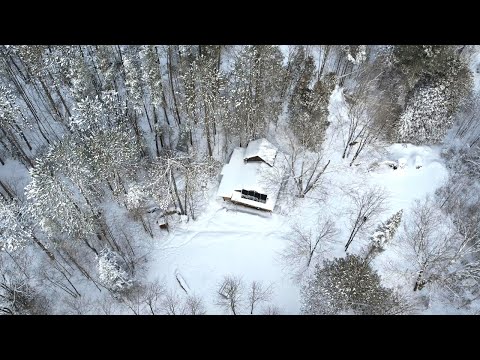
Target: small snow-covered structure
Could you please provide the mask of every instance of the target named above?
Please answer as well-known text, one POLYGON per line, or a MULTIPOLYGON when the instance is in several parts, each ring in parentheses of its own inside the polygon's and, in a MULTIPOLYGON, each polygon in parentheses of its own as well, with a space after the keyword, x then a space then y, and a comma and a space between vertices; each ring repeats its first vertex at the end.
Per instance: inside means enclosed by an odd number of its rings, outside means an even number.
POLYGON ((247 162, 258 161, 262 161, 269 165, 273 168, 278 149, 266 139, 262 138, 263 139, 258 139, 250 142, 245 150, 244 159, 247 162))
POLYGON ((418 169, 422 168, 423 164, 422 158, 421 157, 417 155, 415 158, 415 168, 418 169))
POLYGON ((224 166, 221 172, 222 176, 217 195, 236 204, 241 204, 246 206, 271 212, 274 208, 280 188, 279 174, 281 175, 279 164, 282 160, 278 155, 278 149, 266 139, 262 138, 257 140, 251 141, 246 148, 239 147, 234 149, 230 159, 229 163, 224 166))
POLYGON ((167 219, 165 215, 161 215, 163 216, 159 216, 156 221, 157 225, 162 229, 166 229, 168 232, 168 223, 167 219))

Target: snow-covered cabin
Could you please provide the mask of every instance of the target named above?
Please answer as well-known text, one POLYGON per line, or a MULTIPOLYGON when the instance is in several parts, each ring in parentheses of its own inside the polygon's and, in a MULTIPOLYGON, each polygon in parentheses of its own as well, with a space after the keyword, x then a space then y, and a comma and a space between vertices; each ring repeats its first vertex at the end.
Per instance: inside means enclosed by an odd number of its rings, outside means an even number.
POLYGON ((221 172, 222 176, 217 195, 231 202, 271 212, 274 209, 280 187, 281 169, 280 165, 282 159, 279 155, 278 149, 266 139, 262 138, 257 140, 251 141, 246 148, 239 147, 234 149, 230 159, 229 163, 224 166, 221 172))

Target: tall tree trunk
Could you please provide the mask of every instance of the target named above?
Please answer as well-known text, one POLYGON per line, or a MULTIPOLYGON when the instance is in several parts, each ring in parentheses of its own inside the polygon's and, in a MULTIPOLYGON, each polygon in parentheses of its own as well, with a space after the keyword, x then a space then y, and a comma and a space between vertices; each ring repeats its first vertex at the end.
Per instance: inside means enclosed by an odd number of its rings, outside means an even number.
POLYGON ((176 117, 179 126, 180 124, 181 126, 181 121, 178 108, 177 103, 173 82, 173 76, 172 59, 171 48, 169 45, 168 50, 167 64, 168 66, 168 76, 172 94, 174 105, 176 117))
MULTIPOLYGON (((164 88, 162 85, 162 94, 161 92, 162 98, 162 103, 163 101, 162 107, 164 114, 165 119, 168 125, 170 126, 170 122, 166 111, 167 103, 164 88)), ((157 56, 157 62, 159 69, 161 79, 162 77, 160 61, 160 56, 158 48, 155 45, 157 56)))
POLYGON ((78 263, 78 262, 68 251, 64 249, 65 254, 66 254, 69 259, 77 268, 80 272, 82 274, 88 279, 92 281, 99 291, 101 291, 100 287, 98 286, 96 281, 92 278, 86 269, 78 263))
POLYGON ((5 136, 13 148, 17 150, 19 155, 22 160, 26 162, 25 166, 29 167, 33 167, 34 166, 33 162, 27 155, 23 149, 19 144, 15 138, 10 132, 6 132, 4 129, 0 128, 3 132, 5 136))
POLYGON ((173 186, 174 192, 176 197, 182 214, 185 214, 184 208, 183 208, 182 204, 178 191, 174 175, 172 169, 170 169, 170 177, 171 183, 173 186))
POLYGON ((328 57, 330 50, 331 45, 325 45, 323 48, 323 56, 321 65, 319 67, 318 75, 317 80, 320 80, 324 70, 328 57))
POLYGON ((32 235, 32 237, 34 241, 47 255, 52 261, 55 261, 55 258, 52 252, 49 251, 38 239, 35 235, 32 235))
POLYGON ((151 132, 153 133, 153 128, 151 122, 150 117, 147 110, 145 103, 144 101, 143 103, 144 109, 147 119, 148 124, 151 132))
POLYGON ((50 71, 48 71, 48 74, 54 86, 55 90, 61 101, 67 114, 70 119, 71 115, 71 114, 69 109, 66 103, 64 98, 61 93, 50 71))
POLYGON ((209 156, 212 157, 213 151, 212 153, 211 138, 210 129, 207 111, 206 105, 204 103, 205 119, 204 117, 205 124, 205 128, 207 144, 208 152, 209 156))
POLYGON ((7 186, 0 180, 0 187, 2 187, 5 192, 10 198, 10 200, 12 200, 16 197, 15 196, 9 187, 7 186))

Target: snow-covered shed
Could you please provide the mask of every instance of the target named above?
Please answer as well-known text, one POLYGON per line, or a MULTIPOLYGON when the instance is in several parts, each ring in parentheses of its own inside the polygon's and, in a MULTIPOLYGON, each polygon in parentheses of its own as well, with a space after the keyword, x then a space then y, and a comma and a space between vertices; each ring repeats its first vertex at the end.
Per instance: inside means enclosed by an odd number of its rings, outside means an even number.
POLYGON ((277 154, 277 148, 267 140, 264 138, 249 142, 244 155, 244 160, 248 162, 253 161, 262 161, 266 163, 271 166, 274 166, 275 159, 277 154))
POLYGON ((246 148, 239 147, 234 149, 230 159, 229 163, 224 166, 221 172, 222 176, 217 195, 231 202, 271 212, 274 208, 280 187, 281 169, 279 165, 281 162, 277 148, 266 139, 259 139, 250 142, 246 148))

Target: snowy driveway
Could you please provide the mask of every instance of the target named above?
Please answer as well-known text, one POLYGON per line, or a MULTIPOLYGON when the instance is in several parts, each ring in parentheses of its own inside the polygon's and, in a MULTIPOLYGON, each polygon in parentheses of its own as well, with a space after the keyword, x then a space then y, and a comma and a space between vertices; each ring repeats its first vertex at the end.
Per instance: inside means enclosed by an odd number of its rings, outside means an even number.
POLYGON ((222 313, 214 304, 218 285, 224 275, 237 275, 242 277, 246 285, 255 280, 264 282, 265 284, 274 283, 275 289, 273 303, 280 307, 283 313, 298 313, 299 307, 298 288, 289 278, 288 274, 282 270, 282 266, 278 259, 278 253, 283 247, 282 231, 286 228, 286 218, 275 213, 266 217, 222 209, 223 201, 212 200, 206 212, 198 219, 178 227, 164 240, 159 240, 154 254, 155 262, 152 266, 150 277, 164 279, 170 289, 176 289, 179 293, 183 291, 176 280, 176 274, 183 278, 191 293, 203 297, 209 314, 222 313))

